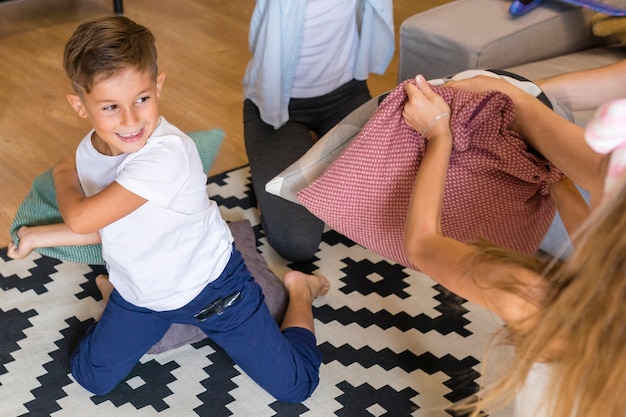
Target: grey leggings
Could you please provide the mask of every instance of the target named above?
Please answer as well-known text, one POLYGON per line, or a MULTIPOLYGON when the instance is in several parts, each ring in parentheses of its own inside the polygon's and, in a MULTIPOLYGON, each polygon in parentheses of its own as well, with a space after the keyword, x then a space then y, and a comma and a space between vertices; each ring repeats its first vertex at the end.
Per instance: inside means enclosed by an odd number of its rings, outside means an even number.
POLYGON ((291 99, 289 106, 289 121, 279 129, 275 129, 261 120, 258 107, 251 101, 245 99, 243 108, 244 138, 251 171, 253 187, 261 213, 262 226, 270 244, 283 258, 292 261, 308 261, 313 257, 320 244, 324 223, 303 207, 276 196, 269 194, 265 191, 265 184, 309 150, 313 144, 310 131, 321 137, 352 111, 371 98, 366 82, 362 81, 352 80, 330 93, 320 97, 303 99, 291 99))

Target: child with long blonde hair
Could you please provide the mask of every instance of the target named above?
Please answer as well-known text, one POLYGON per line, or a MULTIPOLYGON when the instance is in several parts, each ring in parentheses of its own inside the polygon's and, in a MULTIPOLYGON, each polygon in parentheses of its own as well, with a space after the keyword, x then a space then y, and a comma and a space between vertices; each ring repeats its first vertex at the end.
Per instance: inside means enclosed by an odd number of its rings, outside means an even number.
MULTIPOLYGON (((551 193, 569 231, 573 230, 574 251, 566 261, 542 261, 484 243, 469 245, 441 235, 441 206, 452 143, 447 105, 419 75, 415 85, 406 83, 408 98, 403 114, 407 124, 427 136, 428 145, 416 177, 405 228, 405 250, 412 265, 458 295, 484 306, 499 315, 506 324, 500 335, 514 346, 513 362, 496 382, 479 393, 472 403, 461 404, 460 408, 471 409, 471 416, 479 416, 480 410, 501 406, 515 400, 516 416, 585 417, 626 417, 626 398, 621 391, 626 385, 626 208, 626 177, 623 172, 625 147, 612 150, 626 140, 626 132, 619 133, 608 147, 596 146, 596 150, 605 153, 612 152, 607 171, 610 178, 603 196, 593 196, 596 203, 590 214, 568 177, 554 184, 551 193)), ((610 133, 607 125, 608 115, 620 114, 625 121, 626 101, 619 101, 602 110, 587 132, 588 141, 593 140, 594 128, 603 137, 610 133)), ((603 167, 610 157, 602 157, 603 167)))

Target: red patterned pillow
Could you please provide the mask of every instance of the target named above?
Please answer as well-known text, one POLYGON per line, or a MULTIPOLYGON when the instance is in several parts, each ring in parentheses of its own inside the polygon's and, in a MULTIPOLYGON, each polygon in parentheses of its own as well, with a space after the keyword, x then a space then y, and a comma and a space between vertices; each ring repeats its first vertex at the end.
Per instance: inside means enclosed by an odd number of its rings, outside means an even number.
MULTIPOLYGON (((484 238, 501 245, 528 254, 536 252, 555 215, 555 208, 549 197, 549 185, 563 176, 551 163, 527 147, 524 141, 508 127, 514 116, 514 106, 508 96, 498 92, 476 93, 443 87, 433 87, 451 107, 451 124, 454 140, 442 210, 442 227, 444 235, 466 242, 484 238)), ((304 206, 334 229, 365 247, 406 266, 410 266, 403 248, 403 230, 414 179, 425 149, 425 140, 413 129, 405 124, 401 114, 406 98, 403 85, 414 80, 407 80, 394 89, 380 105, 372 117, 344 151, 317 180, 296 195, 304 206)))

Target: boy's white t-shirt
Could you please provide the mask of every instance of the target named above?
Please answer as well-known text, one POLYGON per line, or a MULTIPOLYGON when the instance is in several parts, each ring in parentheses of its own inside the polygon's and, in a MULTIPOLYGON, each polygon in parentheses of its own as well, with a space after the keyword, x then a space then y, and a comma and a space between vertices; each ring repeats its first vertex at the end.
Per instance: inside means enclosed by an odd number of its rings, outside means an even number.
POLYGON ((130 191, 149 201, 127 216, 101 229, 103 253, 111 282, 125 300, 135 305, 158 311, 165 311, 180 308, 195 298, 207 284, 219 277, 231 257, 233 238, 226 223, 222 218, 216 203, 209 199, 206 190, 206 177, 194 142, 184 133, 161 117, 157 127, 143 148, 134 153, 111 156, 100 154, 91 143, 92 130, 80 143, 76 155, 78 176, 86 196, 94 195, 115 181, 130 191))

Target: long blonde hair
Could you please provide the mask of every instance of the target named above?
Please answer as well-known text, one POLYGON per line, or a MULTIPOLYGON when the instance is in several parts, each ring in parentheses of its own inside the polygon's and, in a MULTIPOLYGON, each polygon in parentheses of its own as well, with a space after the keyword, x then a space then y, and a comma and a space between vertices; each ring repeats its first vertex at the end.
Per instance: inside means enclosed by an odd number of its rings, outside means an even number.
MULTIPOLYGON (((544 396, 549 402, 552 417, 626 417, 626 396, 622 394, 626 385, 626 177, 623 177, 619 186, 597 208, 579 231, 578 244, 569 258, 556 268, 552 263, 543 273, 551 286, 544 300, 537 300, 540 310, 537 316, 528 318, 534 324, 522 332, 509 328, 504 329, 503 336, 514 344, 515 350, 512 362, 505 373, 495 383, 481 391, 471 405, 473 417, 480 415, 480 409, 502 405, 512 400, 524 384, 532 367, 536 362, 549 361, 552 366, 550 390, 544 396), (546 355, 546 346, 558 347, 546 355)), ((487 251, 478 256, 478 261, 492 260, 499 257, 502 262, 509 262, 517 257, 504 252, 487 251)), ((537 263, 526 260, 519 263, 536 270, 537 263)), ((514 291, 515 286, 510 283, 502 283, 503 288, 514 291)))

